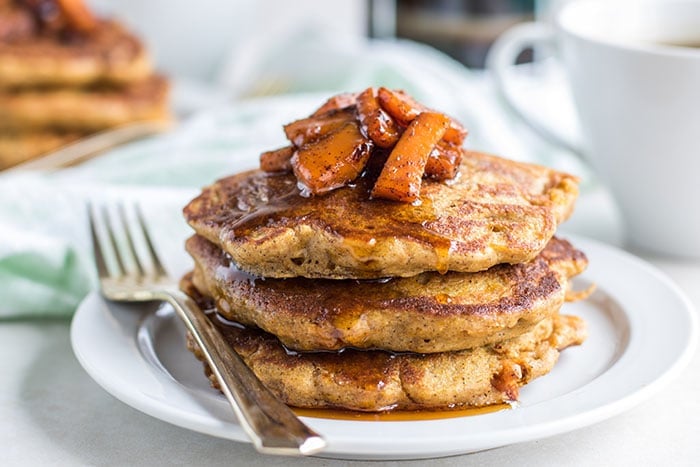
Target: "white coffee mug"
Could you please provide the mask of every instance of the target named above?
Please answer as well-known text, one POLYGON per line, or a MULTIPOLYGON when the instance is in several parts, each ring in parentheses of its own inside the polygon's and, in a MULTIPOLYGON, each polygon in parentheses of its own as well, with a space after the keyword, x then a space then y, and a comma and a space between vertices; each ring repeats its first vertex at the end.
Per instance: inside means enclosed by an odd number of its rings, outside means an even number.
POLYGON ((521 116, 547 138, 583 155, 610 189, 620 208, 630 246, 673 255, 700 258, 700 1, 648 0, 626 1, 580 0, 564 5, 554 18, 554 27, 543 23, 526 23, 507 32, 493 45, 487 63, 501 92, 508 88, 508 70, 522 50, 531 47, 540 50, 556 46, 568 77, 581 130, 580 144, 555 131, 556 126, 533 120, 530 112, 503 93, 521 116))

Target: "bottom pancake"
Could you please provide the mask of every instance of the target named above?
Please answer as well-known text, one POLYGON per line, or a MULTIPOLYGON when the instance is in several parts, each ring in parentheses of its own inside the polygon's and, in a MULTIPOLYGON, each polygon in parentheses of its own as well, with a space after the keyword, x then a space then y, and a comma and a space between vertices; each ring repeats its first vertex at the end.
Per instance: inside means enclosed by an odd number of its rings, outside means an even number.
MULTIPOLYGON (((330 408, 363 411, 442 409, 466 406, 485 406, 517 400, 519 388, 552 369, 562 349, 582 343, 586 334, 584 322, 579 317, 555 315, 542 321, 529 331, 515 338, 469 350, 429 354, 393 353, 377 350, 366 351, 347 349, 340 352, 290 352, 272 335, 256 329, 244 328, 211 313, 210 317, 232 347, 269 389, 288 405, 306 408, 330 408)), ((213 302, 199 295, 187 276, 181 283, 183 290, 199 302, 203 309, 211 309, 213 302)), ((186 345, 202 361, 203 355, 189 335, 186 345)), ((218 383, 205 362, 205 371, 214 387, 218 387, 218 383)))
POLYGON ((4 130, 0 130, 0 170, 5 169, 36 158, 45 154, 56 150, 81 138, 85 134, 78 132, 62 132, 50 130, 46 130, 23 132, 17 132, 4 130))

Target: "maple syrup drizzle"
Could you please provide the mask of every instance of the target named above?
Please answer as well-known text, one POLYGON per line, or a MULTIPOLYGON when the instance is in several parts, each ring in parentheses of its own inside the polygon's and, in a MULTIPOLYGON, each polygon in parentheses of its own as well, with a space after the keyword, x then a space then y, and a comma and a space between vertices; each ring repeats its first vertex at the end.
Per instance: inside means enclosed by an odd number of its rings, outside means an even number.
POLYGON ((229 225, 221 233, 222 240, 253 235, 259 227, 275 223, 294 225, 299 218, 312 217, 324 212, 324 218, 338 235, 346 234, 365 240, 354 244, 356 257, 371 256, 371 251, 375 244, 377 236, 397 236, 432 246, 435 256, 435 269, 442 274, 448 271, 454 243, 449 237, 435 230, 433 223, 439 221, 439 213, 429 197, 423 197, 420 204, 415 206, 380 200, 370 200, 370 193, 375 174, 368 168, 364 174, 347 186, 324 195, 309 197, 302 196, 292 174, 263 174, 253 180, 242 190, 243 194, 233 198, 228 209, 222 213, 218 222, 229 225), (363 215, 358 215, 351 212, 358 203, 363 205, 363 215), (264 204, 259 204, 256 199, 264 199, 264 204), (336 218, 343 221, 336 222, 336 218))
MULTIPOLYGON (((338 409, 326 409, 292 408, 295 414, 305 417, 336 420, 378 422, 415 421, 422 421, 446 419, 484 415, 510 409, 517 408, 517 402, 513 402, 477 407, 457 407, 434 410, 388 410, 381 412, 366 412, 338 409)), ((299 352, 288 349, 283 346, 285 351, 292 357, 302 357, 307 354, 327 359, 326 364, 341 367, 348 367, 347 362, 333 360, 347 352, 355 353, 355 357, 372 357, 382 359, 389 359, 394 358, 396 354, 384 351, 380 352, 369 352, 346 348, 339 351, 307 352, 299 352)), ((226 337, 235 330, 247 330, 246 326, 227 319, 218 313, 215 308, 207 308, 201 304, 206 309, 212 321, 226 337)), ((373 363, 362 360, 353 364, 368 367, 373 363)), ((371 372, 365 376, 374 382, 381 381, 371 372)))
POLYGON ((418 421, 435 420, 475 416, 493 413, 514 408, 515 404, 504 403, 480 407, 450 408, 443 410, 392 410, 381 412, 363 412, 347 410, 329 409, 319 409, 293 408, 294 413, 298 416, 336 420, 379 422, 408 421, 418 421))

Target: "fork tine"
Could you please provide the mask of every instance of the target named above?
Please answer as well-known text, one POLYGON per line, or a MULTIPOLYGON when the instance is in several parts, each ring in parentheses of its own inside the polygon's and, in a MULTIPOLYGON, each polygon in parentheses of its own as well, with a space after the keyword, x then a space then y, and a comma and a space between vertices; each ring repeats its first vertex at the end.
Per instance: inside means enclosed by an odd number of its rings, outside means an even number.
POLYGON ((87 203, 86 207, 88 216, 92 243, 94 253, 93 253, 99 278, 103 278, 109 276, 109 272, 107 268, 105 259, 97 232, 96 224, 91 203, 87 203))
POLYGON ((118 208, 119 214, 126 240, 127 246, 127 251, 134 263, 138 276, 145 276, 145 270, 139 258, 129 226, 124 205, 119 202, 118 208))
POLYGON ((167 273, 161 262, 159 257, 156 252, 150 235, 147 229, 141 209, 138 204, 135 207, 136 215, 149 255, 156 273, 159 276, 167 276, 167 273))
POLYGON ((102 215, 105 226, 112 249, 115 257, 117 269, 119 276, 126 276, 126 269, 124 265, 124 261, 117 243, 112 222, 107 209, 105 205, 102 208, 102 215))

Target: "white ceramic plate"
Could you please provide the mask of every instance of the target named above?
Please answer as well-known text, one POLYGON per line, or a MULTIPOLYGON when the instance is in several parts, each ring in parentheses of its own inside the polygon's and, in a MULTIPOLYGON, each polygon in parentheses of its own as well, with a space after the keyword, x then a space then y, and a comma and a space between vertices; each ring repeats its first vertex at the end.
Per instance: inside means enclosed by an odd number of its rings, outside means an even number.
MULTIPOLYGON (((597 292, 586 301, 565 305, 563 313, 582 315, 589 325, 589 338, 582 346, 565 350, 553 371, 522 389, 519 407, 494 413, 450 419, 415 421, 349 421, 313 418, 303 420, 326 437, 329 446, 321 455, 356 459, 423 458, 461 454, 546 437, 595 423, 628 409, 653 394, 680 372, 692 355, 697 335, 696 317, 690 303, 669 279, 650 265, 622 251, 585 238, 571 237, 574 244, 587 253, 591 266, 577 281, 579 288, 591 282, 597 283, 597 292)), ((185 349, 183 329, 168 307, 162 307, 154 313, 144 310, 138 313, 118 305, 110 305, 93 293, 80 306, 72 322, 71 337, 75 354, 88 373, 106 390, 130 406, 162 420, 199 432, 246 442, 247 438, 233 417, 223 397, 209 387, 200 363, 185 349)))

